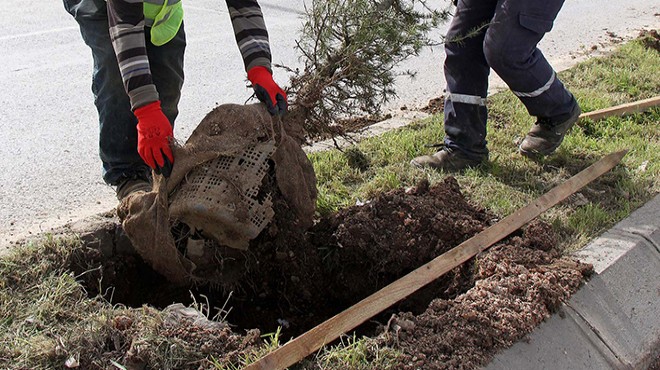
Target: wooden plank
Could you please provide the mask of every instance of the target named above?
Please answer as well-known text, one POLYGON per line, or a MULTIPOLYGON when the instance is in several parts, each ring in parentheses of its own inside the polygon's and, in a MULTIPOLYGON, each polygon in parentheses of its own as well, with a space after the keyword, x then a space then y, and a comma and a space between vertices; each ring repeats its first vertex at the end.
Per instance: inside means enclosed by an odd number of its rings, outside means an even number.
POLYGON ((271 369, 284 369, 298 362, 310 354, 352 329, 446 273, 502 239, 536 217, 543 212, 566 198, 618 164, 627 151, 620 151, 606 156, 529 204, 461 244, 378 291, 337 315, 331 318, 246 367, 247 370, 271 369))
POLYGON ((581 114, 580 119, 588 118, 595 121, 607 117, 617 115, 619 116, 639 112, 652 107, 660 105, 660 96, 655 97, 617 106, 581 114))

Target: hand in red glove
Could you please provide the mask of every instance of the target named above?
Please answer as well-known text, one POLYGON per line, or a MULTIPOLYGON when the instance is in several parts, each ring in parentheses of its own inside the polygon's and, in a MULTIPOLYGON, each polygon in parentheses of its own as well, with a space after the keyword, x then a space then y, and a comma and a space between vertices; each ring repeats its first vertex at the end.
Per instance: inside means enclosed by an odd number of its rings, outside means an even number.
POLYGON ((162 111, 160 101, 155 101, 139 108, 135 109, 134 113, 138 120, 137 128, 138 134, 138 153, 147 165, 154 169, 157 174, 162 174, 166 177, 170 176, 174 160, 172 152, 169 144, 173 134, 172 127, 168 119, 162 111))
POLYGON ((257 97, 260 101, 266 104, 268 110, 271 115, 283 115, 287 110, 288 105, 287 100, 287 96, 283 89, 278 86, 273 80, 271 72, 266 68, 262 66, 255 66, 248 71, 247 75, 248 79, 252 84, 257 97))

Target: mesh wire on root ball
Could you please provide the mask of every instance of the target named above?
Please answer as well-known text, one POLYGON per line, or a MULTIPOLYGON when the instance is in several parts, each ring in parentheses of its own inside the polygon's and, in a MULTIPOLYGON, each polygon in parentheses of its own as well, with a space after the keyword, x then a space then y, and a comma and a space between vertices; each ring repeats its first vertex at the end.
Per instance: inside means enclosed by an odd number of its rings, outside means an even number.
POLYGON ((316 182, 312 166, 297 140, 288 134, 288 130, 295 130, 293 125, 284 126, 280 121, 269 115, 263 105, 238 105, 226 104, 216 108, 205 117, 184 145, 175 148, 176 164, 169 179, 157 177, 153 192, 139 192, 128 196, 121 204, 118 210, 123 227, 137 251, 154 269, 173 282, 184 284, 194 281, 206 282, 210 276, 205 268, 200 276, 199 265, 217 263, 214 253, 204 255, 206 243, 189 245, 195 250, 188 250, 188 243, 178 239, 196 235, 216 241, 219 245, 243 249, 267 226, 274 214, 272 208, 273 196, 281 197, 288 205, 295 219, 291 226, 303 229, 311 225, 316 200, 316 182), (172 225, 185 224, 190 233, 176 233, 176 241, 171 231, 172 225))

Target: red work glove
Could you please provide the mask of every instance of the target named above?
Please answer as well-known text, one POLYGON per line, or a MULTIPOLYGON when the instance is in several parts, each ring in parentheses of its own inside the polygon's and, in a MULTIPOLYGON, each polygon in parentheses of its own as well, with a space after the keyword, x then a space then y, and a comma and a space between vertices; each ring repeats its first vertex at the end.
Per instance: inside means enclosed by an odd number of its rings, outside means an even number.
POLYGON ((162 174, 166 177, 170 176, 174 160, 173 155, 169 144, 173 136, 173 132, 172 127, 168 119, 162 111, 160 101, 155 101, 139 108, 135 109, 134 113, 138 120, 137 128, 138 134, 138 153, 147 165, 154 169, 157 174, 162 174))
POLYGON ((283 115, 287 110, 287 96, 283 89, 278 86, 273 80, 271 72, 266 68, 262 66, 255 66, 248 71, 247 75, 248 79, 252 84, 257 97, 260 101, 266 104, 268 110, 271 115, 283 115))

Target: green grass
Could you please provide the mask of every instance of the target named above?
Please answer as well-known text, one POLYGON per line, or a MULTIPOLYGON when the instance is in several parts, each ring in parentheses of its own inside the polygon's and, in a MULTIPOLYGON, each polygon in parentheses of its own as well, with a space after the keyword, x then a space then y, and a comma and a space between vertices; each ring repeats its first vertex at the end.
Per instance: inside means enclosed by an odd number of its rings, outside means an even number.
MULTIPOLYGON (((122 359, 129 347, 139 348, 144 359, 154 368, 177 368, 193 362, 224 369, 239 368, 277 347, 282 342, 278 331, 263 337, 264 345, 257 350, 235 354, 235 366, 202 354, 197 347, 162 333, 162 312, 150 307, 130 308, 115 306, 100 298, 90 299, 73 274, 67 270, 73 251, 80 246, 80 240, 47 238, 42 244, 28 244, 15 249, 11 256, 0 259, 0 367, 12 369, 34 368, 39 369, 62 368, 66 359, 78 359, 102 368, 123 368, 122 359), (129 329, 119 331, 113 323, 115 319, 129 317, 133 323, 129 329)), ((491 155, 489 164, 456 176, 466 196, 474 203, 502 217, 513 212, 610 152, 625 149, 630 150, 622 164, 543 216, 558 232, 567 251, 575 250, 655 196, 660 190, 660 109, 624 117, 611 117, 597 122, 585 121, 571 131, 556 154, 538 163, 526 159, 517 153, 517 143, 533 123, 522 105, 511 93, 505 92, 489 98, 490 118, 488 139, 491 155)), ((407 164, 416 155, 433 153, 424 144, 441 142, 444 136, 441 116, 435 116, 402 129, 369 139, 344 152, 335 150, 311 155, 318 178, 318 211, 325 214, 373 197, 384 191, 413 185, 425 177, 435 183, 448 175, 437 171, 421 171, 407 164)), ((561 74, 562 79, 577 97, 585 112, 654 96, 660 92, 660 54, 634 41, 607 58, 591 60, 561 74)), ((372 338, 343 337, 338 345, 326 348, 299 366, 311 369, 387 369, 398 354, 391 348, 379 347, 372 338)))
MULTIPOLYGON (((555 154, 535 163, 518 154, 518 144, 534 122, 516 96, 507 91, 489 97, 488 143, 491 158, 487 165, 455 175, 467 197, 474 203, 480 205, 501 216, 506 216, 562 182, 605 155, 623 149, 629 150, 621 165, 582 190, 578 196, 561 204, 543 215, 560 233, 566 251, 575 250, 646 202, 660 191, 660 109, 654 108, 647 112, 623 117, 611 117, 598 121, 583 120, 569 132, 564 142, 555 154)), ((319 185, 318 211, 325 214, 373 197, 379 193, 400 187, 413 185, 423 177, 435 182, 448 175, 437 171, 412 169, 407 163, 415 156, 433 153, 435 149, 426 147, 425 144, 442 142, 444 136, 442 115, 437 115, 407 127, 364 141, 344 153, 337 150, 311 154, 319 185), (366 158, 367 166, 351 165, 355 156, 366 158)), ((590 60, 560 74, 561 79, 574 94, 585 112, 652 97, 660 93, 660 56, 657 51, 644 48, 638 41, 625 45, 609 57, 590 60)))
POLYGON ((310 369, 320 368, 326 370, 343 370, 348 369, 357 370, 380 369, 387 369, 389 365, 398 356, 398 352, 391 348, 383 347, 379 347, 375 340, 367 339, 360 339, 355 335, 352 336, 344 336, 340 338, 340 343, 334 346, 324 348, 313 358, 303 362, 302 367, 310 369))

